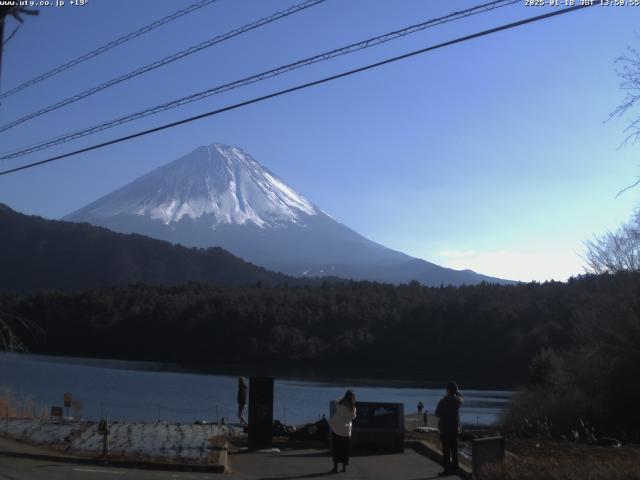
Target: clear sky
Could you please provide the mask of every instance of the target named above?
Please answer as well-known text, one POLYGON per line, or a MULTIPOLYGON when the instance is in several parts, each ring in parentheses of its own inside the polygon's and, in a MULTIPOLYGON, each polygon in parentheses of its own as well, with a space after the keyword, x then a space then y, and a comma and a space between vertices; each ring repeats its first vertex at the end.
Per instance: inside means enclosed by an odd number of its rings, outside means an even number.
MULTIPOLYGON (((628 117, 603 123, 622 98, 613 60, 630 45, 640 47, 635 31, 640 19, 640 7, 608 7, 587 9, 446 48, 368 72, 94 152, 0 178, 0 201, 22 212, 58 218, 201 145, 219 142, 240 146, 324 210, 362 234, 389 247, 453 268, 470 268, 485 274, 520 280, 564 279, 582 272, 583 241, 628 219, 637 203, 638 189, 615 198, 617 192, 638 177, 640 146, 620 147, 628 117)), ((320 5, 218 45, 0 134, 0 152, 30 144, 327 50, 479 4, 481 0, 329 0, 320 5)), ((30 17, 3 50, 2 89, 4 90, 189 4, 193 0, 89 0, 85 7, 42 7, 39 17, 30 17)), ((287 0, 219 0, 213 4, 2 101, 0 113, 2 124, 166 55, 297 3, 287 0)), ((205 111, 511 21, 543 13, 555 7, 526 7, 524 3, 430 29, 406 38, 198 102, 18 160, 3 161, 1 167, 11 167, 205 111)), ((8 20, 5 35, 17 24, 8 20)))

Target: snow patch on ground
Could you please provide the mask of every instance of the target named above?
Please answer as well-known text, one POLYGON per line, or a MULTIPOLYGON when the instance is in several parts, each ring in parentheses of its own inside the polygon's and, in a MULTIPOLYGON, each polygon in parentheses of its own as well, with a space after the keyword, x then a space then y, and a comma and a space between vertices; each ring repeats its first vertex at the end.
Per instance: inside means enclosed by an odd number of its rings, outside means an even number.
POLYGON ((0 431, 4 435, 22 440, 30 443, 45 444, 62 444, 73 433, 74 429, 82 428, 82 422, 63 424, 45 420, 21 419, 2 419, 0 425, 0 431))
MULTIPOLYGON (((227 426, 210 425, 176 424, 165 422, 148 423, 136 422, 110 422, 109 427, 109 442, 110 454, 121 457, 156 459, 197 463, 209 463, 212 451, 218 451, 220 446, 224 444, 229 435, 227 426)), ((97 423, 85 421, 61 421, 46 419, 1 419, 0 424, 0 434, 29 443, 49 446, 64 449, 67 453, 84 455, 101 454, 103 446, 103 435, 99 432, 97 423)))

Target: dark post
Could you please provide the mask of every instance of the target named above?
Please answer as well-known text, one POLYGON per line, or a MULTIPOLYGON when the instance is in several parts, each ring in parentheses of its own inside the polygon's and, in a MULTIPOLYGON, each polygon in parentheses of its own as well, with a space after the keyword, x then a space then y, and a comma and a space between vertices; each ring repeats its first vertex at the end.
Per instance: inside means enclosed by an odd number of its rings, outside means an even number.
POLYGON ((249 449, 256 450, 268 448, 272 448, 273 414, 273 405, 274 379, 269 377, 251 377, 249 388, 249 414, 248 443, 249 449))
POLYGON ((98 432, 103 434, 103 458, 106 459, 109 454, 109 434, 110 432, 108 426, 108 417, 105 419, 101 419, 98 425, 98 432))
POLYGON ((2 54, 3 47, 4 41, 4 28, 5 20, 4 16, 5 16, 4 12, 1 12, 0 15, 2 15, 0 18, 0 82, 1 80, 2 54))
POLYGON ((109 443, 108 430, 103 431, 103 458, 107 458, 109 454, 109 443))

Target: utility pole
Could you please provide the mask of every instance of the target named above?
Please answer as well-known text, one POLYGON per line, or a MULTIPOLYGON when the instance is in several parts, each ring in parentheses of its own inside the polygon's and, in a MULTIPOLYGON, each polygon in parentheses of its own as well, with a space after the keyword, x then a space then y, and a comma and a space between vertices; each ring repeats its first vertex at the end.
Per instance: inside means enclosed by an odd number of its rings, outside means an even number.
POLYGON ((39 11, 16 6, 0 6, 0 85, 1 87, 2 73, 2 52, 4 44, 4 28, 6 21, 6 17, 11 14, 21 25, 23 21, 19 14, 34 15, 39 15, 39 11))
POLYGON ((2 71, 2 53, 4 41, 4 33, 5 17, 9 7, 2 7, 3 9, 4 10, 0 11, 0 63, 0 85, 1 87, 2 71), (4 8, 5 9, 7 9, 5 12, 4 8))

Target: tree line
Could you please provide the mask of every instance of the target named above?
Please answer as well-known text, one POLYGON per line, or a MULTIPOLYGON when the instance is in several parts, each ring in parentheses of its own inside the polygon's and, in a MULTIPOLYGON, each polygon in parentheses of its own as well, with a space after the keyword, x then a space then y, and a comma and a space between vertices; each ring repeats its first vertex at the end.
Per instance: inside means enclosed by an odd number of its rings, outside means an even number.
POLYGON ((47 291, 29 294, 0 293, 0 312, 37 323, 45 335, 38 341, 23 336, 32 351, 41 353, 160 361, 207 366, 226 364, 293 366, 317 370, 322 368, 355 371, 376 376, 380 370, 421 380, 442 380, 453 378, 468 384, 490 386, 513 386, 529 382, 530 363, 542 351, 566 352, 579 347, 588 350, 603 339, 603 332, 612 329, 609 337, 631 339, 626 330, 636 332, 640 307, 640 273, 587 275, 564 283, 554 282, 507 285, 485 284, 461 287, 424 287, 416 282, 397 286, 367 282, 324 283, 320 286, 219 286, 197 283, 174 286, 132 285, 71 292, 47 291))

